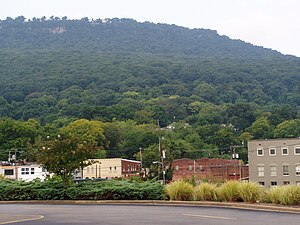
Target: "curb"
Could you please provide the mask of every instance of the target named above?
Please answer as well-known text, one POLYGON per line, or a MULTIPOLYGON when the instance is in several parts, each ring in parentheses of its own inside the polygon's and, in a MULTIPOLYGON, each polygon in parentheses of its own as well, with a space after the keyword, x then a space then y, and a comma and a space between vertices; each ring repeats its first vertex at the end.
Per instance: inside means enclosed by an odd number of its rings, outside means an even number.
POLYGON ((42 204, 65 205, 75 204, 82 205, 106 205, 104 204, 112 205, 114 204, 119 205, 123 204, 124 205, 140 205, 175 206, 201 207, 216 207, 221 208, 242 209, 248 210, 267 211, 278 212, 295 213, 300 214, 300 207, 296 206, 281 206, 268 204, 250 203, 242 203, 220 202, 194 201, 170 201, 148 200, 27 200, 29 201, 23 200, 25 201, 0 201, 0 204, 42 204))

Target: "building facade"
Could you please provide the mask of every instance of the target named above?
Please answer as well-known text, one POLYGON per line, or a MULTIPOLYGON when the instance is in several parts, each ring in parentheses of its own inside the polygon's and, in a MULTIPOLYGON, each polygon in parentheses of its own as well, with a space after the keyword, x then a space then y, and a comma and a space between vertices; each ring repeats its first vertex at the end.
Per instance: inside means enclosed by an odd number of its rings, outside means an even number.
POLYGON ((241 160, 233 160, 213 158, 203 158, 201 159, 195 159, 197 160, 189 159, 177 159, 172 162, 173 172, 173 176, 172 180, 178 180, 186 178, 191 180, 193 177, 197 180, 207 179, 208 180, 233 180, 248 179, 248 166, 242 164, 241 160))
POLYGON ((0 174, 7 178, 15 180, 31 181, 36 179, 40 179, 41 181, 45 180, 46 177, 51 175, 42 167, 43 166, 33 163, 28 163, 24 164, 18 163, 17 164, 13 163, 1 163, 0 168, 0 174))
POLYGON ((84 168, 83 171, 78 171, 76 175, 76 178, 86 178, 90 179, 95 178, 113 178, 122 177, 139 176, 141 167, 141 162, 139 161, 125 159, 117 158, 111 158, 107 159, 89 159, 92 164, 84 168))
POLYGON ((248 142, 249 173, 249 179, 253 181, 259 182, 262 186, 266 187, 270 187, 280 185, 284 185, 291 184, 300 186, 300 138, 288 138, 286 139, 252 140, 248 142))

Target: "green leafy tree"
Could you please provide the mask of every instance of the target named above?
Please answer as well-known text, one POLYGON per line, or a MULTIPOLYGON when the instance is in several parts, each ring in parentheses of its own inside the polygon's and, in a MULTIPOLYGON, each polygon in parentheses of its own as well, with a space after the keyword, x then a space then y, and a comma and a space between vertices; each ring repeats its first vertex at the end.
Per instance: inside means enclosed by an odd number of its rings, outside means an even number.
POLYGON ((246 129, 253 137, 257 139, 260 138, 271 138, 273 135, 272 130, 273 130, 267 118, 258 118, 250 127, 246 129))
POLYGON ((96 146, 103 148, 106 142, 106 139, 104 135, 104 130, 105 124, 100 121, 90 120, 92 121, 90 121, 86 119, 79 119, 65 126, 60 129, 60 133, 70 136, 78 137, 87 142, 92 143, 96 146))
POLYGON ((54 139, 51 138, 47 139, 41 143, 41 148, 38 154, 38 162, 42 164, 44 168, 48 171, 57 175, 63 180, 64 186, 66 188, 71 180, 74 170, 88 165, 91 163, 87 160, 95 155, 98 148, 91 142, 87 142, 77 136, 59 136, 54 139))
POLYGON ((17 158, 22 159, 30 159, 28 149, 32 147, 35 144, 37 136, 38 136, 39 124, 36 120, 31 119, 25 122, 24 121, 9 119, 11 118, 4 118, 0 120, 0 159, 7 160, 8 155, 8 151, 11 150, 15 151, 17 148, 20 157, 17 158))
POLYGON ((278 125, 274 131, 274 137, 279 138, 284 138, 299 137, 300 135, 300 119, 296 119, 294 120, 288 120, 283 122, 278 125))

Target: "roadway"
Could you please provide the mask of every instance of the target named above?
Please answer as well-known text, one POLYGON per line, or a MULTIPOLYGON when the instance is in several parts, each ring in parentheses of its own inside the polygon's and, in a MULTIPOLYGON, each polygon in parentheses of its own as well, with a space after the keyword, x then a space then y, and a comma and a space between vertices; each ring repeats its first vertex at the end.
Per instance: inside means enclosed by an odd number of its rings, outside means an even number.
POLYGON ((300 218, 300 214, 294 213, 261 211, 242 209, 234 209, 203 206, 172 206, 138 205, 111 205, 107 204, 103 205, 62 205, 40 204, 0 204, 0 225, 5 224, 28 225, 50 225, 54 224, 71 225, 81 225, 85 224, 102 225, 193 225, 281 225, 285 224, 292 225, 299 225, 300 218))

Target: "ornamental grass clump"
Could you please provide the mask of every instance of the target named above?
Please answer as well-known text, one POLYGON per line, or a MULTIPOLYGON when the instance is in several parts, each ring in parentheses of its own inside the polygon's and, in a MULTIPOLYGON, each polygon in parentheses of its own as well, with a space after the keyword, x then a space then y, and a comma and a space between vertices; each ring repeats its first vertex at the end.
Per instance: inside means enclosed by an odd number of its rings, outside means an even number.
POLYGON ((282 193, 282 188, 278 186, 279 187, 273 187, 265 191, 264 198, 263 197, 263 202, 276 204, 280 204, 281 200, 280 201, 282 193))
POLYGON ((220 186, 219 189, 217 191, 218 200, 222 201, 226 201, 233 202, 242 201, 242 200, 239 194, 239 189, 240 183, 237 181, 229 181, 220 186))
POLYGON ((251 182, 247 183, 240 183, 239 186, 239 195, 244 202, 249 202, 254 203, 260 200, 262 193, 262 188, 258 183, 254 182, 251 182))
POLYGON ((177 181, 176 181, 166 186, 165 189, 166 195, 171 199, 169 200, 185 201, 189 201, 193 199, 193 185, 185 181, 181 180, 177 181))
POLYGON ((285 205, 300 205, 300 187, 295 185, 286 185, 288 186, 283 186, 279 189, 281 189, 280 201, 280 204, 285 205))
POLYGON ((217 185, 215 184, 204 182, 206 183, 202 183, 194 188, 194 199, 200 201, 214 201, 217 199, 216 195, 217 195, 216 191, 217 189, 217 185))

